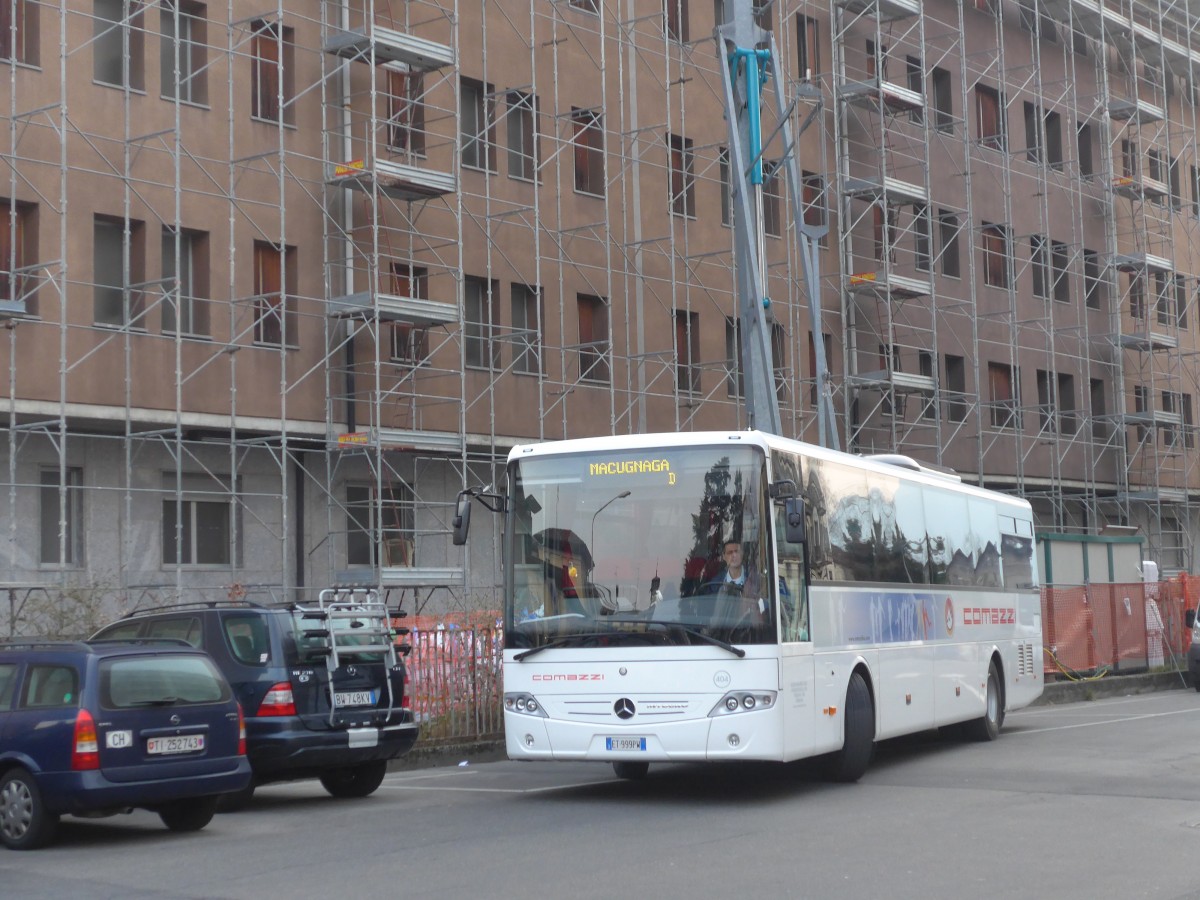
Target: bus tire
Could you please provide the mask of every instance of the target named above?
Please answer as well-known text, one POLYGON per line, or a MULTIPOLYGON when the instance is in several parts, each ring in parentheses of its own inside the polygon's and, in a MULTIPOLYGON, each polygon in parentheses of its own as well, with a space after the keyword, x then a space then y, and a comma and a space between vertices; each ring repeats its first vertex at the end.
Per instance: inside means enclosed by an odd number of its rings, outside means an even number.
POLYGON ((613 761, 613 770, 617 777, 628 780, 640 780, 646 777, 649 767, 649 763, 644 762, 624 761, 613 761))
POLYGON ((994 659, 989 665, 986 692, 986 711, 982 717, 965 723, 965 731, 970 738, 979 741, 992 741, 998 737, 1003 723, 1004 715, 1004 701, 997 668, 994 659))
POLYGON ((875 731, 875 712, 870 692, 861 672, 855 671, 849 680, 844 711, 844 740, 842 749, 832 755, 829 766, 829 777, 836 782, 850 783, 858 781, 868 767, 873 751, 875 731))

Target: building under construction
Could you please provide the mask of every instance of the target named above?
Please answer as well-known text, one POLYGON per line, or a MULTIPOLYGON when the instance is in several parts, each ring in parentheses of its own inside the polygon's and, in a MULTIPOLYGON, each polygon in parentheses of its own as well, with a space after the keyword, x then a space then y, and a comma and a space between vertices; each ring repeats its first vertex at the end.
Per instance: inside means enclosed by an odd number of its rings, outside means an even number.
MULTIPOLYGON (((498 607, 499 524, 478 519, 469 548, 452 546, 449 523, 459 489, 498 481, 514 443, 588 435, 744 427, 723 49, 713 37, 736 0, 490 0, 486 3, 301 0, 207 4, 193 0, 2 0, 6 171, 0 225, 1 586, 9 596, 8 629, 70 598, 89 615, 183 599, 294 597, 333 584, 377 585, 418 612, 498 607)), ((1200 394, 1200 161, 1197 157, 1200 45, 1195 4, 1090 0, 777 0, 755 14, 783 75, 764 87, 761 213, 775 379, 785 433, 817 442, 820 405, 831 402, 838 444, 855 452, 898 451, 1031 501, 1043 531, 1092 534, 1108 526, 1137 527, 1165 571, 1193 568, 1200 487, 1194 405, 1200 394), (797 137, 798 185, 783 176, 778 108, 797 137), (814 240, 819 316, 810 307, 799 234, 814 240)))

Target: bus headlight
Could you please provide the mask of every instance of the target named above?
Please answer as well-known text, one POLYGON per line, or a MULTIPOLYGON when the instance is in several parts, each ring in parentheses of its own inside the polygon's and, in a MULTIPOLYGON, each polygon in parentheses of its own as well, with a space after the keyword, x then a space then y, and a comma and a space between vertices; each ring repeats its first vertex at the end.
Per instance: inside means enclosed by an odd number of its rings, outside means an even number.
POLYGON ((523 692, 513 692, 504 694, 504 711, 546 718, 547 714, 533 695, 523 692))
POLYGON ((722 716, 769 708, 775 704, 777 697, 777 691, 730 691, 719 701, 709 713, 709 717, 722 716))

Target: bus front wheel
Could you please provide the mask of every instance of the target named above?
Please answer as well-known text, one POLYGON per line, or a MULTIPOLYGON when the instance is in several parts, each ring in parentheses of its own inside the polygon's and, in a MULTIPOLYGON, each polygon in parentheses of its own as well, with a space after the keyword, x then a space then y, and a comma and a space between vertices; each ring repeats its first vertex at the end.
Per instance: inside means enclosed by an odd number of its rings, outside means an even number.
POLYGON ((994 659, 989 666, 986 690, 986 704, 984 716, 966 723, 966 730, 969 737, 979 741, 992 741, 998 737, 1003 723, 1004 715, 1004 702, 997 668, 994 659))
POLYGON ((844 746, 831 757, 829 769, 830 777, 835 781, 848 783, 858 781, 866 770, 872 756, 875 732, 875 714, 870 691, 860 671, 852 674, 848 684, 844 714, 844 746))
POLYGON ((617 777, 628 780, 639 780, 645 778, 648 772, 649 764, 644 762, 614 761, 612 766, 617 777))

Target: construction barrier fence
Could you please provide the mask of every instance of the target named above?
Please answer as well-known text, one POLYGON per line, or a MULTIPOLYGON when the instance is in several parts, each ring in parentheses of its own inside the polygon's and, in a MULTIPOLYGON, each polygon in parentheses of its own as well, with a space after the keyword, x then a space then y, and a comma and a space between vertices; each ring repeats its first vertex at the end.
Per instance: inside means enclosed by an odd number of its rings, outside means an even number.
MULTIPOLYGON (((1180 578, 1166 582, 1044 587, 1042 593, 1044 668, 1048 680, 1183 667, 1191 632, 1185 625, 1185 612, 1196 607, 1200 595, 1200 579, 1180 578)), ((421 728, 420 745, 430 747, 499 739, 503 737, 502 628, 496 612, 467 617, 421 617, 396 621, 411 631, 403 640, 412 646, 408 661, 410 703, 421 728)))

